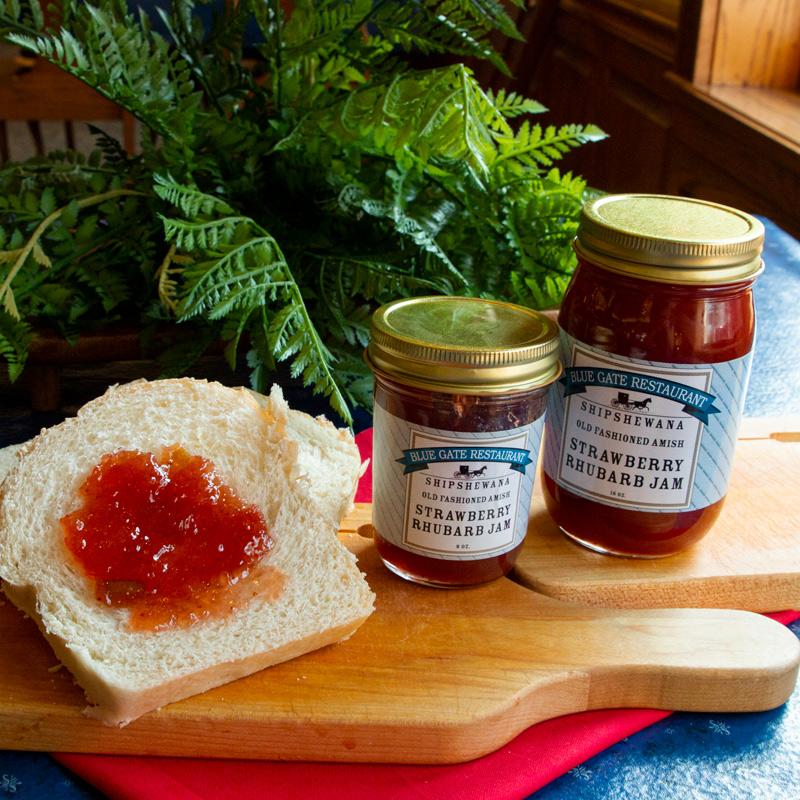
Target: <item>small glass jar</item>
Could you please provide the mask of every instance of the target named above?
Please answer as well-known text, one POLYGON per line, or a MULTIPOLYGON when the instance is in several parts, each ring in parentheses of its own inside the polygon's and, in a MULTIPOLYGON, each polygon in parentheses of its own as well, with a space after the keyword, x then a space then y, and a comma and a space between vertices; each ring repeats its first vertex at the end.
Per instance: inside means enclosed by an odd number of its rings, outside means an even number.
POLYGON ((570 538, 594 550, 617 555, 657 557, 681 552, 703 538, 718 517, 727 491, 748 378, 755 333, 755 313, 751 286, 762 269, 763 224, 752 216, 728 207, 697 200, 657 195, 616 195, 594 199, 583 208, 574 245, 579 261, 558 315, 564 376, 549 398, 543 460, 545 501, 552 518, 570 538))
POLYGON ((382 307, 373 315, 366 358, 374 372, 373 523, 376 547, 387 568, 409 580, 429 586, 446 587, 478 585, 508 574, 524 541, 544 422, 548 387, 560 374, 556 323, 535 311, 507 303, 474 298, 434 296, 399 300, 382 307))

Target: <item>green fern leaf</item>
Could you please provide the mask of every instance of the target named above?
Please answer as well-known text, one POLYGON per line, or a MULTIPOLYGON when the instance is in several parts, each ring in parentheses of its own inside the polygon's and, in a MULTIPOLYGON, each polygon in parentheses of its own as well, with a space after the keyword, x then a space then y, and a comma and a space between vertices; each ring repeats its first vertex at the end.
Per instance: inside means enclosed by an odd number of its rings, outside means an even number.
POLYGON ((229 214, 234 213, 234 209, 221 197, 213 197, 193 187, 186 186, 176 181, 170 175, 162 175, 157 173, 153 177, 154 182, 153 189, 156 194, 169 204, 180 209, 182 213, 191 218, 214 213, 229 214))
POLYGON ((32 255, 37 264, 48 268, 52 266, 51 260, 45 253, 38 242, 35 242, 32 248, 32 255))
MULTIPOLYGON (((344 415, 354 398, 367 402, 369 378, 360 356, 374 308, 396 297, 438 292, 516 298, 540 306, 562 292, 575 259, 569 244, 586 187, 579 177, 556 169, 574 148, 604 136, 595 126, 536 126, 529 119, 544 110, 537 102, 508 91, 485 92, 467 67, 452 60, 485 59, 504 70, 497 37, 517 36, 508 8, 525 0, 352 0, 297 0, 286 13, 276 0, 221 4, 208 25, 204 0, 176 0, 162 16, 169 42, 143 12, 131 13, 125 0, 62 0, 58 28, 48 26, 41 0, 4 0, 0 6, 0 38, 17 42, 76 76, 138 119, 143 134, 136 153, 127 153, 116 139, 92 127, 96 144, 91 156, 66 151, 0 168, 0 292, 9 320, 44 320, 69 337, 124 313, 198 332, 169 356, 169 369, 182 370, 198 355, 205 337, 222 336, 230 365, 246 340, 252 382, 260 387, 281 359, 294 375, 325 394, 344 415), (416 70, 404 54, 448 54, 437 69, 416 70), (261 36, 248 50, 253 23, 261 36)), ((23 363, 24 343, 11 346, 7 335, 3 352, 23 363)))
POLYGON ((28 349, 34 335, 28 324, 21 320, 17 316, 4 311, 0 311, 0 354, 6 359, 9 377, 12 383, 19 377, 27 359, 28 349))

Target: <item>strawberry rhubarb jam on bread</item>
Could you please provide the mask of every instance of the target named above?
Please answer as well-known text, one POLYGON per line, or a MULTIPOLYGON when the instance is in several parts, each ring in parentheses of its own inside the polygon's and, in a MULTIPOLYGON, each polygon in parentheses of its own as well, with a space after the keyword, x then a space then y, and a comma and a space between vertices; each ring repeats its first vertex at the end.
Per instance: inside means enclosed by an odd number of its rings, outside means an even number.
POLYGON ((373 611, 374 597, 350 552, 339 543, 336 530, 351 503, 362 466, 350 434, 289 409, 279 391, 258 399, 246 390, 186 379, 135 383, 113 388, 81 409, 75 417, 45 431, 18 450, 0 489, 0 571, 6 596, 36 622, 60 660, 70 669, 91 704, 85 712, 109 724, 125 724, 151 710, 349 637, 373 611))

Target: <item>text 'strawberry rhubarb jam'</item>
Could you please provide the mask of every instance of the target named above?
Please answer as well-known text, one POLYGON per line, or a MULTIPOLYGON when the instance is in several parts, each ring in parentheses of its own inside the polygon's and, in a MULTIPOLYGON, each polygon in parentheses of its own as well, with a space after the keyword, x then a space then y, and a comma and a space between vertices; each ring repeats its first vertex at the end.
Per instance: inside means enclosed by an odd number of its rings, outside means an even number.
POLYGON ((560 374, 556 323, 537 312, 503 302, 461 297, 423 297, 396 301, 383 306, 373 316, 366 358, 374 372, 373 524, 377 551, 390 570, 409 580, 431 586, 465 586, 486 583, 509 572, 525 539, 543 427, 548 387, 560 374))
POLYGON ((569 537, 593 549, 612 554, 645 557, 669 556, 690 547, 708 532, 719 513, 727 491, 748 378, 756 326, 751 286, 762 269, 763 224, 746 213, 710 202, 658 195, 614 195, 590 200, 583 209, 574 246, 579 260, 558 316, 564 374, 549 396, 543 458, 545 500, 551 516, 569 537))

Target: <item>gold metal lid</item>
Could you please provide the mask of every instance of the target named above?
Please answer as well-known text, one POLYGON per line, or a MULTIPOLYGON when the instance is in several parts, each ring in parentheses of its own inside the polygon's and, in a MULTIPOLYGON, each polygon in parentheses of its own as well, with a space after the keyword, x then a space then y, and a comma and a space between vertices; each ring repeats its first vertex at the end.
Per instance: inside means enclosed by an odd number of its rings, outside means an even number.
POLYGON ((763 269, 761 254, 764 238, 764 226, 758 219, 734 208, 701 200, 662 195, 639 194, 601 196, 586 203, 582 209, 574 248, 578 255, 610 271, 659 282, 687 284, 724 284, 754 279, 763 269))
POLYGON ((371 340, 365 356, 371 367, 387 376, 413 386, 435 390, 476 394, 491 394, 528 389, 553 382, 561 372, 558 356, 557 324, 545 315, 524 307, 503 302, 470 297, 428 296, 394 301, 383 306, 374 313, 371 323, 371 340))

